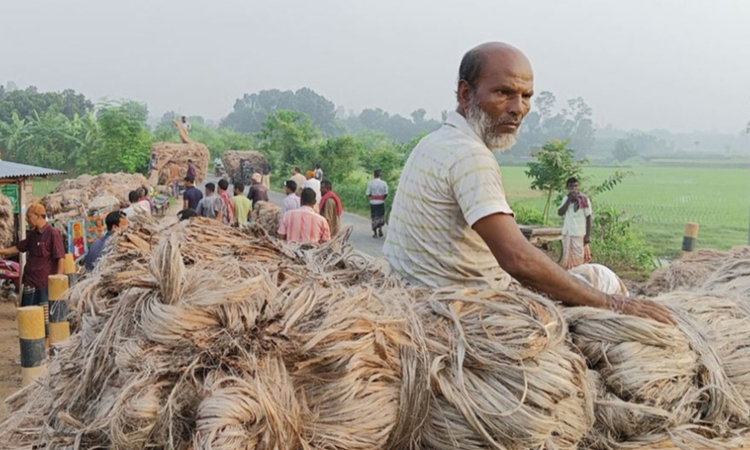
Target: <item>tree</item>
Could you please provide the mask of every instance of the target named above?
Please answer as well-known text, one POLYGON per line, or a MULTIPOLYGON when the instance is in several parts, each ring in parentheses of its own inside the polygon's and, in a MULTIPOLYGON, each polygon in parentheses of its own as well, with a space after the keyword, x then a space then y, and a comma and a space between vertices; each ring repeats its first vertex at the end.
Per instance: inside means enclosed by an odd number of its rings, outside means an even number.
POLYGON ((341 134, 344 130, 342 126, 336 119, 335 104, 308 88, 302 88, 296 91, 265 90, 251 94, 244 94, 242 98, 236 100, 233 111, 222 122, 222 126, 230 128, 240 132, 251 133, 260 131, 263 123, 268 116, 279 110, 287 110, 305 113, 315 125, 329 135, 341 134))
POLYGON ((422 108, 412 111, 411 115, 413 122, 418 125, 424 123, 425 119, 426 111, 422 108))
POLYGON ((528 170, 524 173, 532 180, 530 189, 546 192, 546 201, 543 213, 544 223, 548 223, 551 210, 552 195, 556 192, 565 191, 567 179, 571 177, 581 177, 583 164, 587 164, 588 160, 575 160, 575 149, 568 147, 568 141, 548 141, 540 151, 533 155, 536 161, 527 163, 528 170))
POLYGON ((288 174, 292 167, 311 168, 318 162, 317 143, 320 137, 320 132, 312 123, 308 115, 295 111, 282 110, 272 113, 262 125, 261 130, 258 135, 260 148, 271 161, 275 171, 279 174, 288 174))
POLYGON ((353 135, 344 135, 342 136, 328 138, 321 146, 318 151, 318 154, 325 164, 325 177, 336 183, 342 183, 348 180, 351 176, 360 166, 360 160, 363 153, 363 145, 353 135))
POLYGON ((75 115, 83 116, 93 110, 94 105, 81 94, 77 94, 74 90, 68 89, 62 92, 38 92, 37 87, 31 86, 23 90, 5 89, 0 96, 0 122, 11 123, 13 111, 17 113, 20 118, 25 119, 30 118, 36 112, 41 116, 50 110, 60 113, 72 120, 75 115))
POLYGON ((615 143, 615 148, 613 152, 613 156, 617 162, 623 162, 629 159, 638 155, 638 154, 633 144, 630 140, 620 138, 615 143))
POLYGON ((390 185, 395 187, 399 177, 405 161, 403 154, 392 148, 385 147, 376 150, 366 155, 363 159, 363 165, 370 175, 376 170, 381 170, 381 178, 390 185))
POLYGON ((122 171, 131 173, 146 170, 149 158, 152 139, 145 123, 147 111, 144 115, 145 107, 139 107, 137 102, 126 101, 118 106, 110 106, 100 110, 97 119, 101 134, 101 142, 94 153, 90 167, 91 172, 117 172, 122 171))

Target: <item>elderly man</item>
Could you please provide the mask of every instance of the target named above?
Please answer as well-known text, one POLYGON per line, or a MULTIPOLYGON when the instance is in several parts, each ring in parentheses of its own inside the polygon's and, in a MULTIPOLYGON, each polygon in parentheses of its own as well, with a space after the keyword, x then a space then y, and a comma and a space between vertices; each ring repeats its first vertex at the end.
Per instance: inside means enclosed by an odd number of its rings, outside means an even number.
POLYGON ((0 255, 5 256, 13 255, 23 252, 28 253, 28 259, 24 269, 22 282, 23 290, 21 306, 28 306, 41 305, 48 302, 48 277, 52 274, 62 274, 65 254, 61 237, 58 231, 47 223, 45 208, 40 204, 33 204, 27 209, 26 219, 31 231, 27 238, 19 242, 14 246, 0 250, 0 255))
POLYGON ((517 48, 501 43, 486 43, 469 51, 461 61, 457 91, 458 109, 449 114, 445 123, 440 129, 424 137, 410 155, 403 170, 392 209, 389 232, 383 250, 393 270, 410 282, 437 288, 450 285, 507 289, 516 280, 531 289, 542 292, 567 305, 599 307, 673 323, 667 309, 653 302, 602 293, 572 277, 526 240, 520 230, 506 199, 497 162, 492 152, 506 150, 513 145, 521 122, 530 109, 533 92, 533 74, 529 60, 517 48))

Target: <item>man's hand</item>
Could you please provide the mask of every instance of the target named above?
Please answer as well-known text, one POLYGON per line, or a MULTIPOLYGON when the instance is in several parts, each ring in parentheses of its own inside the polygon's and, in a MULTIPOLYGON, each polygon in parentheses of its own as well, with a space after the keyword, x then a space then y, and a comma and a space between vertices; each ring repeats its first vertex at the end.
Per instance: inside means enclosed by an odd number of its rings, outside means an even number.
POLYGON ((667 324, 676 325, 669 312, 665 307, 651 300, 645 299, 639 299, 617 295, 609 296, 607 305, 608 309, 625 314, 645 318, 649 318, 667 324))
POLYGON ((569 192, 567 196, 569 201, 574 201, 578 198, 578 194, 575 192, 569 192))
POLYGON ((592 261, 592 257, 590 247, 590 245, 584 240, 585 243, 584 248, 584 263, 587 264, 591 262, 592 261))
POLYGON ((651 301, 634 300, 624 297, 613 297, 596 290, 573 277, 562 269, 547 256, 528 242, 521 232, 513 217, 505 214, 493 214, 477 221, 473 228, 485 242, 492 252, 501 268, 526 287, 546 294, 568 306, 586 306, 612 309, 623 313, 653 318, 665 323, 673 323, 667 310, 651 301))

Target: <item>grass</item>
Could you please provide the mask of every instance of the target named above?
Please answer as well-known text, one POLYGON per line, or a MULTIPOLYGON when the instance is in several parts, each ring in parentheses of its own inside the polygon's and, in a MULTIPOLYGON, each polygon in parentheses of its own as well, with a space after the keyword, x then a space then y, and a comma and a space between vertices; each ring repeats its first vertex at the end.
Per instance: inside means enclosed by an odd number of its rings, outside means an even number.
MULTIPOLYGON (((597 207, 610 206, 626 212, 633 218, 637 228, 641 231, 658 256, 669 257, 677 255, 680 250, 685 222, 698 222, 700 226, 697 248, 727 249, 734 246, 747 244, 748 224, 748 211, 750 200, 750 172, 745 169, 654 167, 629 169, 636 173, 613 190, 602 194, 594 200, 595 214, 597 207)), ((507 197, 511 203, 542 209, 544 202, 539 192, 530 190, 524 167, 503 167, 502 171, 507 197)), ((595 183, 606 178, 615 169, 594 167, 584 171, 591 179, 588 183, 595 183)))
POLYGON ((32 191, 34 197, 42 198, 52 192, 57 186, 60 182, 60 180, 54 179, 37 179, 32 182, 32 191))

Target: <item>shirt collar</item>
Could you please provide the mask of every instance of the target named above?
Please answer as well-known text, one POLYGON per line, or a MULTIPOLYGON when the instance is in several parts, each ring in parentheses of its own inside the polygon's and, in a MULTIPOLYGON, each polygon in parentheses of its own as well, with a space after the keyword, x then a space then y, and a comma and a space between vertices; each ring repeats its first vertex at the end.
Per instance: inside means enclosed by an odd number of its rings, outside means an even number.
POLYGON ((486 146, 484 142, 471 127, 465 117, 456 111, 449 111, 446 118, 445 125, 450 126, 456 129, 463 134, 481 143, 486 146))

